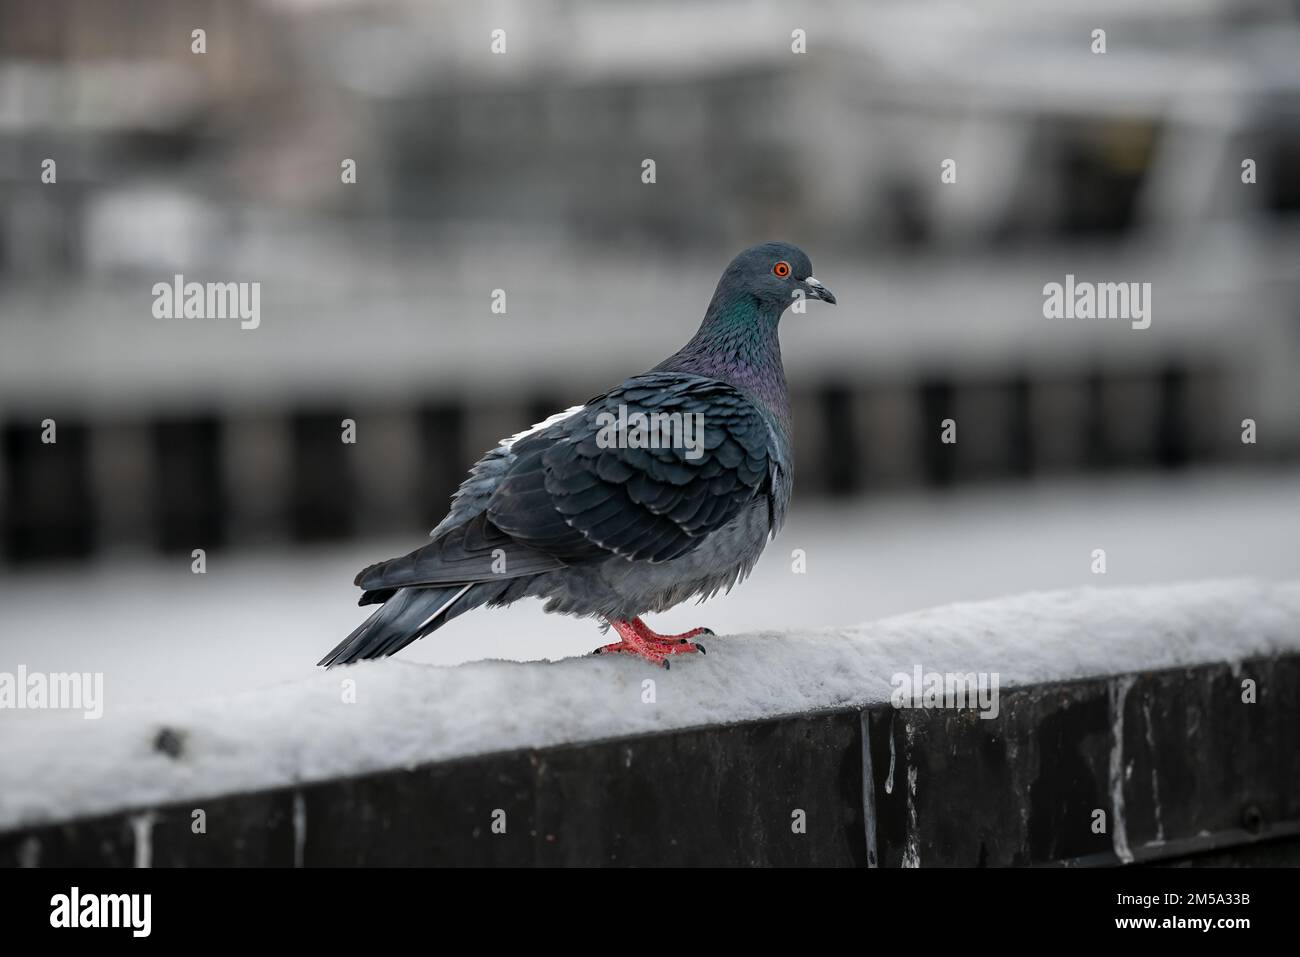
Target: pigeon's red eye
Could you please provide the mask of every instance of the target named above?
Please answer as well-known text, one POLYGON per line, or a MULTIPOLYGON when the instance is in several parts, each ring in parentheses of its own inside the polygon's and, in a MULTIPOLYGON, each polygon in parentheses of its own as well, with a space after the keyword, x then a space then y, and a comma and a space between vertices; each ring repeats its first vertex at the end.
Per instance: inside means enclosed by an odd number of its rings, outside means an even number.
POLYGON ((774 264, 772 270, 774 275, 781 278, 787 278, 790 274, 791 268, 788 262, 784 261, 779 261, 774 264))

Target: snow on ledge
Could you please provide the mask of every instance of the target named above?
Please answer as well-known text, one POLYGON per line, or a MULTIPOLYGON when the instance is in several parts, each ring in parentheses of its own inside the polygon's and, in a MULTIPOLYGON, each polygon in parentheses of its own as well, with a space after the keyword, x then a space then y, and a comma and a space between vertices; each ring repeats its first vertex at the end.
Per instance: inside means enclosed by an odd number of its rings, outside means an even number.
POLYGON ((999 600, 950 605, 859 626, 798 634, 762 633, 706 639, 707 656, 680 660, 667 672, 625 657, 574 658, 552 663, 476 662, 448 668, 389 659, 321 672, 310 680, 221 698, 143 709, 108 708, 102 719, 35 722, 25 734, 0 734, 0 830, 81 816, 294 784, 503 750, 563 744, 888 701, 892 675, 921 666, 926 672, 998 672, 1002 687, 1300 652, 1300 582, 1220 581, 1161 586, 1034 593, 999 600), (164 726, 180 734, 183 748, 175 759, 154 748, 155 738, 164 726), (343 703, 344 679, 355 680, 356 703, 343 703), (654 679, 656 702, 643 703, 643 681, 654 679))

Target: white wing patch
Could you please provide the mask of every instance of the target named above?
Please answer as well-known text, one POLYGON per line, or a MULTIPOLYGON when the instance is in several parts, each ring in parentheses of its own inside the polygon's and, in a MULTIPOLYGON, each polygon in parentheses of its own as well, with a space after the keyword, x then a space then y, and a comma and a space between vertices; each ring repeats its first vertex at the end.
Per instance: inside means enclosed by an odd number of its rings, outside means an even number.
POLYGON ((582 410, 586 406, 576 405, 553 415, 527 429, 517 433, 501 441, 499 446, 503 449, 508 450, 518 441, 528 436, 536 433, 556 423, 561 421, 582 410))
POLYGON ((452 497, 451 509, 441 522, 429 533, 434 537, 466 521, 484 509, 498 482, 513 460, 511 448, 518 441, 569 417, 586 407, 578 405, 551 416, 544 421, 503 440, 473 465, 467 476, 452 497))
POLYGON ((441 615, 458 600, 472 587, 473 582, 466 584, 450 599, 442 605, 421 624, 420 630, 423 630, 428 624, 441 615))

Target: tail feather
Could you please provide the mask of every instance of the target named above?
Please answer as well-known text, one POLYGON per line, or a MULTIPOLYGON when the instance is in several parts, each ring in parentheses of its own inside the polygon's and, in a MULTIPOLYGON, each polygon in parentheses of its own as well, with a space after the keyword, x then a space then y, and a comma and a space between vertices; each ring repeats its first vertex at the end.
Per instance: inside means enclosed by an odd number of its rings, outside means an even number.
POLYGON ((450 617, 454 605, 463 604, 465 608, 457 608, 453 614, 458 614, 478 603, 469 604, 463 601, 473 585, 469 583, 429 588, 400 588, 366 620, 317 664, 327 667, 390 655, 438 627, 450 617))

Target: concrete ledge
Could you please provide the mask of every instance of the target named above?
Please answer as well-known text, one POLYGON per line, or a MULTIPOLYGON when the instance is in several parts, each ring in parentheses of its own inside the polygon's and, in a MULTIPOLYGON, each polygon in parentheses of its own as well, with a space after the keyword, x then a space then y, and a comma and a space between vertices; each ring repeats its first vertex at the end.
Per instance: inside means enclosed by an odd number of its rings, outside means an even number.
POLYGON ((715 639, 708 655, 662 674, 630 660, 579 659, 544 666, 488 662, 448 669, 389 662, 322 674, 310 683, 157 712, 106 713, 101 722, 56 722, 0 746, 0 864, 409 864, 452 863, 978 864, 1107 863, 1163 859, 1300 834, 1300 585, 1232 582, 1035 595, 939 609, 832 634, 715 639), (987 721, 971 710, 891 707, 890 677, 918 666, 930 671, 1001 673, 999 713, 987 721), (356 680, 357 704, 342 704, 339 681, 356 680), (207 833, 192 833, 194 809, 203 809, 207 833), (1243 703, 1243 681, 1254 681, 1255 704, 1243 703), (655 701, 647 704, 645 680, 654 680, 655 701))

